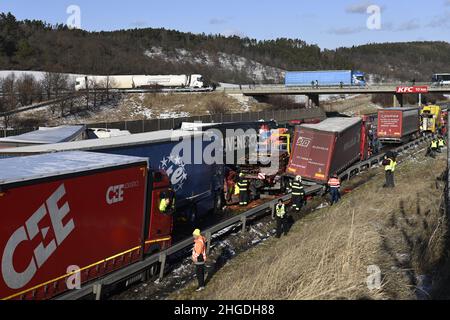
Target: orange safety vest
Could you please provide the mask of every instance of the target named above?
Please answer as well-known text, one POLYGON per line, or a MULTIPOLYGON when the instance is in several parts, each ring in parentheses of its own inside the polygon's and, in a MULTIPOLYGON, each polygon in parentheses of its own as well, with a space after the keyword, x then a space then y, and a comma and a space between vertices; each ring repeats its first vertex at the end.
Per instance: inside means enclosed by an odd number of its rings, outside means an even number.
POLYGON ((340 180, 337 178, 331 178, 328 183, 328 185, 332 188, 340 188, 340 180))
POLYGON ((206 253, 206 240, 202 235, 193 241, 195 242, 192 254, 192 259, 196 265, 197 264, 200 265, 205 264, 207 258, 206 253), (199 262, 198 259, 198 257, 202 254, 203 256, 203 261, 199 262))

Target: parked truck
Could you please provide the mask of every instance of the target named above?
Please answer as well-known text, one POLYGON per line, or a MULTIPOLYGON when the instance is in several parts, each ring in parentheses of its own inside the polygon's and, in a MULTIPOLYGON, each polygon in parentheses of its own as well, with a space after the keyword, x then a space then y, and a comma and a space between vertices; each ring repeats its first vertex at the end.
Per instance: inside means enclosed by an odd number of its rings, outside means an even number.
POLYGON ((302 176, 304 180, 316 183, 327 183, 331 175, 336 173, 340 173, 357 161, 360 160, 367 149, 367 142, 361 138, 365 130, 362 119, 358 117, 350 118, 336 117, 338 118, 329 118, 317 124, 304 124, 297 127, 293 142, 292 153, 286 173, 291 176, 302 176))
POLYGON ((415 138, 420 134, 420 125, 419 108, 386 108, 378 111, 378 123, 377 132, 378 138, 381 143, 403 143, 415 138))
POLYGON ((161 131, 102 139, 88 140, 40 146, 34 146, 1 150, 0 157, 19 156, 52 152, 82 150, 121 155, 144 157, 148 159, 150 167, 160 169, 167 173, 172 186, 176 193, 177 214, 194 221, 201 215, 205 215, 212 211, 219 212, 223 205, 224 165, 219 163, 207 164, 203 156, 205 149, 213 143, 214 138, 207 136, 211 133, 185 131, 181 130, 166 130, 161 131))
POLYGON ((285 81, 285 85, 288 87, 311 86, 315 87, 318 86, 362 86, 362 87, 366 85, 365 77, 365 73, 360 71, 346 70, 332 70, 328 71, 298 71, 286 72, 285 81))
POLYGON ((0 159, 0 210, 1 214, 0 237, 1 268, 0 281, 0 299, 33 300, 50 299, 74 287, 79 279, 81 285, 143 259, 146 255, 168 248, 171 244, 172 222, 172 211, 159 212, 160 197, 166 199, 173 195, 168 177, 165 173, 148 165, 147 158, 133 157, 100 153, 76 151, 0 159))

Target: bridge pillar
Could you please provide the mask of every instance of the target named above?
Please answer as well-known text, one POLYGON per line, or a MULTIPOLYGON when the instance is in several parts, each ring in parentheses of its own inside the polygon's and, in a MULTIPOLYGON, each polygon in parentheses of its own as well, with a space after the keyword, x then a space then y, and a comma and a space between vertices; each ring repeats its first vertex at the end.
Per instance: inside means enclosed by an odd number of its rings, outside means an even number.
POLYGON ((309 94, 307 95, 308 101, 307 106, 312 107, 319 107, 320 103, 319 102, 319 94, 309 94))
POLYGON ((403 94, 400 93, 396 93, 393 98, 393 106, 395 107, 399 107, 397 106, 403 107, 403 94))

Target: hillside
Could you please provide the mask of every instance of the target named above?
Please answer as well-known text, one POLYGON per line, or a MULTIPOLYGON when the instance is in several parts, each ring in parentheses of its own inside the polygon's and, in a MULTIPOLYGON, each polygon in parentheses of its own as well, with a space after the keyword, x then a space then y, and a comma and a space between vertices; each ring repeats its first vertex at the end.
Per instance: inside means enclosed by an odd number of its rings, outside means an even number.
POLYGON ((436 180, 445 170, 446 163, 445 156, 441 155, 436 159, 425 158, 423 149, 414 156, 398 166, 395 192, 382 188, 384 177, 382 168, 373 169, 344 184, 344 189, 348 193, 338 205, 314 211, 301 217, 293 226, 288 236, 280 239, 270 239, 231 260, 213 275, 204 293, 192 293, 195 288, 194 281, 170 296, 170 299, 218 300, 237 299, 241 300, 354 299, 418 299, 429 298, 442 289, 442 278, 448 279, 448 267, 444 259, 449 255, 445 246, 447 227, 441 206, 445 184, 436 180), (381 272, 380 285, 369 290, 367 282, 378 267, 381 272))
POLYGON ((447 67, 450 63, 450 44, 443 42, 425 42, 374 44, 334 50, 322 50, 316 45, 309 44, 299 39, 282 39, 258 41, 254 39, 224 36, 186 33, 163 29, 138 29, 107 32, 88 32, 80 30, 71 30, 63 25, 53 26, 41 21, 19 21, 11 14, 0 14, 0 69, 21 70, 37 70, 83 74, 145 74, 200 73, 213 81, 238 83, 249 82, 280 82, 283 76, 283 70, 302 70, 354 68, 363 70, 375 75, 375 80, 389 79, 429 81, 432 73, 448 71, 447 67))

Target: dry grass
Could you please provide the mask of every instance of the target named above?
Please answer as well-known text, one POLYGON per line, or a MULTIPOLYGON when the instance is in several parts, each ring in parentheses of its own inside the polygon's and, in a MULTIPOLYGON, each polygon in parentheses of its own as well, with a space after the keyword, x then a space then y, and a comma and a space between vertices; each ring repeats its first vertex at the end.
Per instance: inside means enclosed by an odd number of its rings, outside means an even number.
POLYGON ((442 173, 446 163, 443 157, 438 160, 426 159, 419 155, 415 160, 406 162, 398 167, 396 189, 391 191, 381 188, 385 178, 382 170, 371 180, 347 195, 339 205, 315 212, 296 223, 288 236, 278 240, 273 239, 235 258, 213 277, 205 292, 192 295, 191 286, 186 290, 173 295, 173 299, 195 298, 200 299, 413 299, 417 275, 429 274, 443 253, 443 237, 444 231, 440 208, 440 203, 443 186, 436 186, 436 177, 442 173), (382 287, 378 290, 369 290, 366 283, 369 274, 367 268, 371 265, 378 265, 382 273, 382 287))
POLYGON ((360 95, 351 99, 337 100, 338 101, 325 102, 323 105, 324 110, 329 112, 333 111, 342 113, 350 115, 360 115, 373 113, 377 112, 378 108, 377 105, 371 102, 371 95, 360 95))

